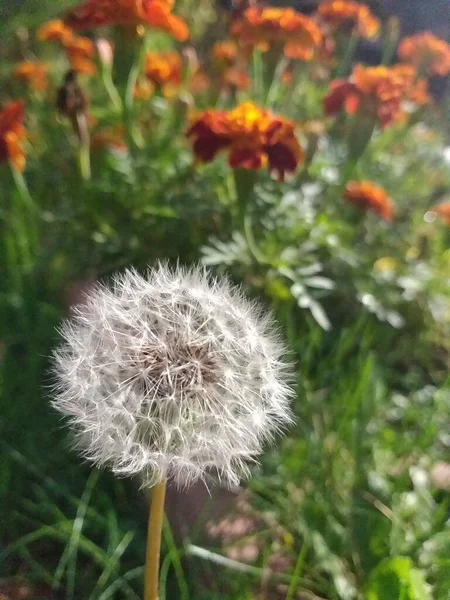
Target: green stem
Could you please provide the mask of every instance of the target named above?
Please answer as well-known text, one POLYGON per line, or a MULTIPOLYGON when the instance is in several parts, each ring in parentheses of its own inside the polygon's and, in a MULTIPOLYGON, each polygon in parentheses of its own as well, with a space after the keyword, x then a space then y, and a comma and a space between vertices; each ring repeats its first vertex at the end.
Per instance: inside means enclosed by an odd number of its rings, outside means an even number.
POLYGON ((247 244, 252 255, 256 262, 260 264, 265 264, 266 260, 264 256, 260 251, 257 245, 253 232, 251 220, 250 216, 246 213, 243 218, 243 230, 247 244))
POLYGON ((147 540, 147 548, 145 570, 145 581, 144 600, 158 600, 158 590, 161 540, 162 531, 164 516, 164 507, 166 487, 166 480, 153 486, 148 525, 147 540))
POLYGON ((276 99, 278 95, 281 85, 281 77, 284 71, 289 63, 289 59, 283 56, 279 61, 274 71, 272 81, 270 86, 268 92, 266 99, 266 106, 270 108, 276 99))
POLYGON ((133 145, 141 149, 144 145, 144 140, 141 132, 134 121, 134 109, 135 89, 142 61, 146 46, 146 39, 145 37, 141 40, 137 40, 133 61, 128 77, 123 105, 123 113, 125 126, 129 139, 133 145))
POLYGON ((264 72, 262 56, 262 52, 258 49, 254 49, 252 56, 253 78, 252 77, 255 97, 257 101, 261 101, 263 97, 264 79, 264 72))
POLYGON ((113 81, 112 75, 112 71, 111 67, 107 67, 103 64, 101 70, 101 75, 104 86, 113 106, 117 112, 121 112, 123 109, 122 100, 118 91, 113 81))
POLYGON ((91 179, 90 151, 89 144, 84 143, 80 143, 79 147, 78 156, 79 165, 80 171, 81 176, 83 180, 88 181, 91 179))
POLYGON ((359 35, 354 31, 352 34, 344 56, 342 60, 340 61, 339 66, 334 76, 335 80, 341 78, 348 74, 352 63, 353 58, 355 54, 359 40, 359 35))
POLYGON ((23 210, 21 214, 13 217, 16 226, 17 246, 21 254, 24 271, 28 272, 31 268, 33 261, 33 245, 36 240, 36 232, 35 228, 37 212, 37 208, 30 194, 22 172, 11 166, 11 171, 23 210))

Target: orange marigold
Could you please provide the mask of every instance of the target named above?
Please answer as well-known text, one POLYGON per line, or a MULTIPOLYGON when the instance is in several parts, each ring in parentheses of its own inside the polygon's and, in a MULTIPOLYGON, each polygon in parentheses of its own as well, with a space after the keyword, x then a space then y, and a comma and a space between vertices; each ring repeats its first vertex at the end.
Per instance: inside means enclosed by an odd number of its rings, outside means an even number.
POLYGON ((379 32, 380 24, 379 20, 373 15, 367 6, 358 2, 348 0, 334 0, 322 3, 319 7, 317 12, 320 18, 334 28, 342 27, 346 30, 349 29, 355 32, 362 37, 369 38, 376 36, 379 32))
POLYGON ((295 126, 293 122, 280 116, 273 115, 270 111, 258 107, 251 102, 244 102, 231 111, 207 110, 196 119, 186 134, 193 142, 193 150, 197 158, 203 162, 211 162, 220 150, 228 150, 228 161, 231 167, 258 170, 267 164, 270 171, 277 173, 279 181, 283 181, 286 172, 294 172, 299 164, 303 161, 304 153, 295 135, 295 126))
POLYGON ((331 83, 330 90, 324 101, 324 111, 327 116, 336 114, 344 108, 348 114, 353 114, 359 110, 368 117, 378 119, 380 126, 384 127, 404 117, 403 103, 408 100, 423 104, 430 100, 426 90, 426 83, 422 80, 416 81, 416 72, 414 68, 406 65, 367 67, 356 65, 350 78, 343 80, 336 80, 331 83), (416 94, 414 92, 417 85, 416 94))
POLYGON ((355 206, 361 209, 374 211, 386 220, 391 220, 393 216, 394 207, 385 190, 369 181, 351 181, 347 183, 344 194, 345 199, 355 206))
POLYGON ((65 24, 62 20, 51 20, 44 24, 38 29, 37 34, 37 38, 41 41, 57 41, 65 45, 69 44, 71 42, 74 35, 72 29, 65 24))
POLYGON ((224 41, 220 41, 215 43, 212 48, 211 53, 215 63, 222 67, 228 67, 233 66, 236 61, 238 57, 238 46, 234 41, 230 40, 226 40, 224 41))
POLYGON ((249 88, 250 84, 250 78, 247 72, 238 68, 231 67, 224 70, 222 77, 222 85, 226 87, 231 87, 240 90, 244 90, 249 88))
POLYGON ((145 25, 164 30, 180 41, 186 40, 188 36, 188 30, 184 20, 172 14, 174 0, 88 0, 71 11, 65 19, 66 24, 76 29, 86 29, 104 25, 111 25, 132 26, 145 25))
POLYGON ((257 47, 264 52, 274 45, 282 45, 286 56, 290 58, 298 58, 309 61, 322 43, 322 34, 320 29, 313 19, 301 14, 290 8, 254 7, 249 7, 241 17, 232 24, 231 33, 239 38, 245 44, 257 47))
POLYGON ((445 224, 450 225, 450 202, 444 202, 430 208, 429 210, 437 214, 445 224))
POLYGON ((23 124, 24 118, 24 104, 21 100, 11 102, 2 110, 0 110, 0 163, 9 160, 15 169, 23 172, 25 165, 25 154, 21 146, 21 142, 25 137, 25 129, 23 124))
POLYGON ((161 52, 148 52, 145 57, 144 66, 144 72, 146 77, 149 82, 160 89, 164 95, 171 95, 180 86, 182 78, 182 61, 179 53, 175 51, 163 51, 161 52))
POLYGON ((16 65, 13 72, 15 76, 26 81, 33 88, 41 91, 46 89, 48 83, 47 78, 47 66, 45 63, 37 61, 22 61, 16 65))
POLYGON ((89 38, 81 36, 76 36, 70 43, 66 45, 66 51, 71 68, 76 72, 89 75, 95 73, 96 67, 92 59, 95 57, 95 45, 89 38))
POLYGON ((413 65, 418 69, 429 75, 438 75, 445 76, 450 73, 450 44, 443 40, 435 36, 430 32, 421 32, 401 40, 399 48, 399 55, 402 60, 413 65))

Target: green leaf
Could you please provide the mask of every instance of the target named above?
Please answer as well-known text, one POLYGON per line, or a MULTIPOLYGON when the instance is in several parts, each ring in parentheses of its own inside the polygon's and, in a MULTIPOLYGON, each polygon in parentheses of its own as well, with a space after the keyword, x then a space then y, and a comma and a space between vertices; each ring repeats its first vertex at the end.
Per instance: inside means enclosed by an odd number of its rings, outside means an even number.
POLYGON ((417 569, 410 558, 401 556, 397 556, 383 561, 372 571, 367 588, 367 600, 431 600, 429 589, 421 570, 417 569))

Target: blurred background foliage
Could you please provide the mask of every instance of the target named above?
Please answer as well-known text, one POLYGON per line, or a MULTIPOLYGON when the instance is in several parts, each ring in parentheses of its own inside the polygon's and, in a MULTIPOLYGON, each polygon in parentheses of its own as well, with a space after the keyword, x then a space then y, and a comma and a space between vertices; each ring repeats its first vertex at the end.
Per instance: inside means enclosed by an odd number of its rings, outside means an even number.
MULTIPOLYGON (((170 494, 162 560, 161 599, 273 600, 288 599, 449 600, 450 480, 449 432, 450 229, 433 208, 450 199, 448 104, 445 78, 439 78, 434 104, 383 130, 377 128, 355 164, 350 153, 356 134, 349 115, 324 120, 322 104, 333 78, 351 73, 346 47, 337 47, 338 63, 324 66, 299 62, 287 86, 278 76, 268 82, 258 52, 248 66, 250 88, 219 91, 209 56, 212 44, 227 35, 229 8, 204 1, 179 0, 176 11, 188 20, 199 59, 213 82, 196 95, 186 87, 171 98, 159 92, 136 101, 132 117, 141 124, 142 144, 122 135, 91 153, 92 178, 81 177, 79 143, 69 119, 57 113, 54 102, 68 64, 62 51, 35 39, 36 28, 74 2, 3 2, 0 9, 1 61, 0 103, 26 96, 26 169, 23 174, 0 164, 1 273, 0 378, 0 518, 0 592, 5 598, 118 600, 140 598, 145 539, 146 499, 137 482, 123 482, 87 467, 72 453, 62 424, 49 408, 51 379, 49 359, 61 319, 93 281, 131 264, 141 269, 160 258, 199 261, 229 275, 275 311, 298 367, 297 422, 277 449, 268 451, 251 480, 232 494, 214 490, 209 502, 200 490, 170 494), (197 164, 185 132, 193 110, 216 106, 224 111, 249 98, 295 120, 307 163, 283 183, 261 170, 250 183, 244 224, 238 219, 239 180, 222 155, 206 165, 197 164), (392 222, 346 204, 341 198, 349 176, 381 185, 396 206, 392 222), (30 89, 11 73, 17 61, 37 57, 52 64, 45 92, 30 89)), ((100 63, 96 75, 78 77, 88 97, 91 134, 123 125, 123 114, 114 107, 100 63)), ((120 70, 132 64, 128 44, 114 31, 117 92, 124 93, 120 70)), ((147 50, 179 48, 167 35, 152 32, 145 40, 147 50)), ((404 32, 433 26, 413 18, 415 4, 410 4, 404 32)), ((434 19, 447 8, 437 2, 424 16, 434 19)), ((384 20, 385 44, 393 42, 384 20)), ((359 59, 366 57, 367 48, 361 44, 359 59)), ((374 45, 375 56, 387 46, 374 45)))

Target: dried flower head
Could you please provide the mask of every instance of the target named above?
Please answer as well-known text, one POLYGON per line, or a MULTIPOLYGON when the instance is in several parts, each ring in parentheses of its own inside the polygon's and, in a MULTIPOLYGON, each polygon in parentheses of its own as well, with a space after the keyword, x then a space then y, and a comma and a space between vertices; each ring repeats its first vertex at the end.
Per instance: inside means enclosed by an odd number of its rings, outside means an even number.
POLYGON ((365 210, 373 211, 377 213, 386 220, 392 220, 394 209, 393 205, 385 190, 369 181, 350 181, 346 186, 344 196, 346 200, 358 208, 365 210))
POLYGON ((370 38, 375 36, 379 33, 380 24, 379 20, 372 14, 368 6, 359 2, 348 0, 332 0, 321 4, 318 6, 318 17, 334 29, 344 29, 366 38, 370 38))
POLYGON ((24 112, 24 104, 21 100, 10 102, 2 111, 0 108, 0 163, 8 160, 13 167, 19 171, 23 171, 25 167, 25 154, 20 143, 25 139, 26 134, 23 122, 25 117, 24 112))
POLYGON ((436 75, 445 76, 450 73, 450 45, 446 41, 435 36, 430 32, 426 31, 404 38, 400 44, 399 49, 399 55, 402 60, 415 66, 426 75, 436 75))
POLYGON ((105 25, 116 25, 128 27, 136 27, 140 25, 145 25, 166 31, 181 42, 188 38, 188 30, 184 20, 171 13, 175 0, 88 0, 70 11, 65 20, 67 24, 75 29, 87 29, 105 25))
POLYGON ((295 123, 281 116, 273 115, 270 111, 261 108, 250 102, 244 102, 231 111, 220 111, 212 109, 205 111, 194 121, 187 134, 193 141, 193 149, 197 158, 203 162, 211 162, 220 150, 229 149, 228 161, 231 167, 258 170, 268 164, 269 170, 278 174, 278 180, 283 181, 286 172, 293 173, 304 158, 304 153, 295 135, 295 123))
POLYGON ((266 51, 273 46, 280 46, 286 56, 290 58, 299 58, 305 60, 311 60, 322 41, 322 32, 314 20, 290 8, 258 7, 254 6, 247 9, 240 18, 233 23, 231 29, 231 34, 238 37, 242 43, 257 47, 262 51, 266 51))
POLYGON ((88 459, 99 465, 108 465, 114 473, 125 475, 140 474, 150 486, 167 477, 182 486, 213 473, 229 483, 235 484, 248 472, 247 461, 254 461, 261 450, 263 443, 291 421, 288 400, 291 395, 289 366, 283 360, 284 348, 274 330, 272 320, 225 280, 214 279, 202 268, 182 269, 158 265, 143 276, 130 269, 114 279, 111 287, 97 285, 62 328, 63 343, 55 354, 56 396, 53 406, 68 417, 78 433, 79 445, 88 459))

